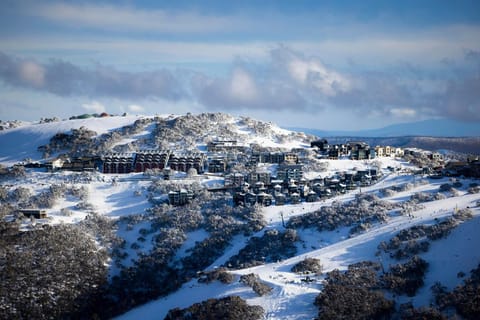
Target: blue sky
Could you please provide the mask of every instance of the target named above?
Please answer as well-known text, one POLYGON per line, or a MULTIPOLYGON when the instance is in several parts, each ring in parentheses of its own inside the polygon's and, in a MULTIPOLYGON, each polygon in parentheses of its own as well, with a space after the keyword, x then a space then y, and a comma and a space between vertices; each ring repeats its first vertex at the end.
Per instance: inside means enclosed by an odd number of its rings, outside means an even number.
POLYGON ((42 117, 56 116, 63 118, 86 112, 161 114, 195 112, 227 112, 275 122, 283 126, 346 130, 376 128, 395 123, 441 118, 480 123, 480 1, 131 1, 3 1, 0 5, 0 119, 38 120, 42 117))

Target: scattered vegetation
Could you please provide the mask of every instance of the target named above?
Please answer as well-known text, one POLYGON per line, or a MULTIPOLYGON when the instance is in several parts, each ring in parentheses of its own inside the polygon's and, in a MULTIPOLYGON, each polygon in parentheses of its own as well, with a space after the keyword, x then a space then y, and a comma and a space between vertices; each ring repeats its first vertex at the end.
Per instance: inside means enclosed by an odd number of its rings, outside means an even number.
POLYGON ((280 232, 276 229, 266 230, 262 237, 252 237, 244 248, 242 248, 238 254, 231 257, 226 264, 229 268, 244 268, 277 261, 294 256, 297 250, 295 244, 299 239, 295 230, 291 229, 287 229, 285 232, 280 232))
POLYGON ((385 273, 381 278, 383 283, 386 288, 398 294, 405 294, 411 297, 415 295, 418 289, 423 286, 424 282, 423 279, 428 266, 427 262, 418 256, 415 256, 404 264, 398 264, 391 267, 389 272, 385 273))
POLYGON ((210 283, 217 280, 224 284, 228 284, 233 283, 235 277, 224 268, 216 268, 215 270, 209 271, 200 272, 200 276, 198 280, 198 282, 203 283, 210 283))
POLYGON ((395 235, 389 242, 381 242, 378 247, 379 250, 390 254, 390 256, 398 260, 406 258, 410 258, 420 253, 428 251, 430 246, 429 240, 438 240, 444 238, 449 235, 452 230, 458 225, 458 221, 462 219, 466 219, 472 215, 471 211, 468 209, 461 209, 452 217, 444 220, 433 225, 416 225, 407 229, 402 230, 395 235))
POLYGON ((345 203, 335 202, 330 206, 322 206, 319 210, 292 218, 288 221, 287 226, 292 229, 301 228, 310 228, 315 227, 318 231, 333 230, 342 226, 350 226, 359 222, 364 224, 364 226, 376 222, 383 222, 387 220, 387 212, 395 208, 394 204, 381 200, 377 196, 370 194, 358 194, 354 200, 345 203))
POLYGON ((385 298, 380 290, 380 283, 378 280, 377 274, 380 269, 380 265, 373 262, 364 262, 348 266, 347 272, 342 272, 337 270, 327 273, 324 288, 320 294, 315 298, 315 303, 319 308, 318 320, 331 319, 388 319, 394 310, 394 302, 385 298))
POLYGON ((100 299, 106 280, 107 269, 106 264, 108 256, 106 251, 98 248, 93 238, 81 228, 74 225, 45 226, 25 232, 18 231, 18 226, 13 223, 6 223, 0 220, 0 283, 0 312, 5 319, 26 319, 79 318, 88 315, 95 317, 96 304, 100 299))
POLYGON ((240 282, 252 288, 255 293, 259 296, 263 296, 269 293, 273 290, 272 288, 262 281, 260 279, 257 274, 251 273, 250 274, 242 275, 240 278, 239 282, 240 282))
POLYGON ((425 319, 434 320, 445 320, 448 318, 441 314, 438 310, 431 307, 414 308, 411 303, 407 303, 400 306, 399 317, 404 320, 421 320, 425 319))
POLYGON ((445 195, 438 193, 418 192, 411 195, 410 200, 411 203, 415 204, 445 199, 445 195))
POLYGON ((38 149, 43 152, 44 158, 48 158, 53 154, 57 152, 68 150, 70 154, 75 155, 81 155, 88 154, 90 149, 94 149, 96 142, 93 137, 97 136, 97 133, 84 127, 80 127, 79 129, 73 129, 68 133, 58 133, 53 136, 50 140, 48 144, 40 147, 38 149))
POLYGON ((473 218, 473 213, 471 209, 469 208, 462 208, 464 209, 459 209, 454 211, 453 218, 458 219, 456 220, 464 221, 473 218))
POLYGON ((219 299, 209 299, 203 302, 195 304, 185 309, 181 309, 177 308, 170 310, 164 320, 188 320, 192 319, 201 320, 215 320, 219 319, 232 320, 251 320, 262 319, 264 312, 263 308, 259 306, 249 306, 244 300, 237 296, 231 296, 219 299))
POLYGON ((307 274, 312 273, 317 275, 321 275, 323 267, 319 259, 313 258, 305 258, 305 259, 299 262, 292 267, 291 271, 296 273, 303 274, 307 274))
POLYGON ((19 178, 27 176, 26 175, 25 167, 20 165, 15 165, 11 167, 3 167, 0 163, 0 180, 6 180, 19 178))
POLYGON ((379 190, 380 194, 385 197, 390 197, 394 195, 399 192, 403 192, 411 190, 414 187, 419 184, 421 184, 418 182, 414 184, 412 183, 406 183, 398 185, 392 186, 387 187, 389 188, 384 188, 379 190))
POLYGON ((431 288, 436 298, 436 303, 441 310, 445 310, 450 307, 454 307, 458 313, 460 315, 466 319, 480 319, 480 263, 475 269, 471 270, 471 276, 467 279, 465 279, 463 284, 458 286, 451 292, 447 292, 446 288, 439 283, 436 284, 431 288))
MULTIPOLYGON (((420 203, 445 198, 443 193, 415 193, 408 202, 393 204, 370 194, 358 194, 354 200, 346 203, 335 202, 314 212, 291 218, 284 232, 273 229, 260 233, 266 223, 257 207, 233 207, 228 193, 208 193, 197 183, 185 185, 157 179, 159 174, 153 170, 144 176, 155 179, 147 190, 152 207, 148 212, 122 217, 117 222, 98 215, 88 199, 88 188, 65 183, 54 184, 39 188, 0 186, 0 303, 0 317, 16 319, 21 318, 110 318, 141 304, 172 292, 195 276, 201 284, 216 281, 227 284, 236 279, 226 268, 242 268, 280 260, 294 256, 299 238, 295 229, 313 227, 321 231, 350 225, 350 235, 365 231, 374 223, 386 221, 390 211, 398 208, 402 214, 409 214, 421 207, 420 203), (28 231, 19 232, 19 219, 6 223, 4 218, 20 208, 51 208, 63 197, 78 198, 76 208, 89 213, 86 219, 76 225, 43 226, 32 224, 27 227, 28 231), (225 263, 225 267, 206 272, 202 271, 223 255, 235 236, 249 237, 247 245, 225 263), (195 189, 195 198, 184 207, 174 207, 162 202, 170 189, 187 187, 195 189), (189 233, 196 231, 204 237, 187 250, 179 252, 189 233), (109 282, 107 277, 109 253, 118 272, 109 282), (133 241, 119 238, 116 231, 120 229, 133 232, 133 241), (137 257, 126 262, 132 250, 137 257)), ((459 222, 473 216, 469 208, 454 211, 453 217, 432 226, 417 226, 400 232, 387 243, 383 243, 378 247, 397 259, 411 259, 404 263, 392 266, 386 273, 379 263, 365 262, 351 265, 346 272, 335 270, 327 274, 324 289, 315 301, 319 308, 319 319, 347 318, 364 319, 383 319, 393 315, 395 303, 384 296, 385 291, 413 296, 422 285, 428 263, 416 255, 429 250, 429 241, 445 237, 459 222)), ((139 145, 166 149, 177 143, 193 149, 199 141, 211 141, 215 135, 234 140, 242 140, 240 132, 228 115, 210 113, 165 119, 139 119, 134 124, 100 135, 84 127, 55 135, 48 144, 39 148, 46 157, 62 152, 70 156, 101 155, 108 151, 125 152, 138 149, 139 145), (123 138, 143 132, 148 124, 153 130, 153 135, 124 145, 117 144, 123 138)), ((220 299, 211 299, 182 310, 177 308, 170 311, 165 319, 259 319, 263 317, 263 308, 250 305, 240 298, 234 296, 220 299)), ((465 282, 449 294, 440 284, 435 289, 438 304, 442 310, 455 307, 460 315, 468 319, 478 318, 480 265, 465 282)), ((308 142, 308 136, 299 133, 281 134, 270 124, 242 118, 239 123, 244 131, 273 137, 278 143, 300 138, 308 142)), ((410 304, 400 307, 399 317, 407 319, 444 319, 434 308, 415 309, 410 304)), ((322 266, 319 259, 307 258, 292 267, 291 271, 300 274, 322 274, 322 266)), ((272 288, 252 273, 240 277, 240 282, 251 287, 258 296, 270 294, 272 288)), ((23 165, 8 168, 0 167, 0 180, 15 179, 27 176, 23 165)), ((328 170, 328 162, 318 160, 308 150, 304 152, 306 170, 328 170)), ((425 181, 382 189, 380 194, 386 197, 409 190, 425 181)), ((69 182, 89 183, 93 175, 83 174, 68 175, 69 182)), ((440 185, 440 192, 453 194, 462 184, 451 180, 452 184, 440 185)), ((234 169, 245 172, 247 164, 239 162, 234 169)), ((472 183, 467 192, 478 193, 480 188, 472 183)), ((65 215, 73 214, 67 207, 60 211, 65 215)), ((143 189, 134 191, 135 196, 142 196, 143 189)), ((194 178, 196 173, 191 171, 187 178, 194 178)), ((42 122, 51 122, 59 119, 43 119, 42 122)))
MULTIPOLYGON (((51 138, 48 144, 39 147, 38 150, 43 152, 43 158, 48 158, 54 154, 61 152, 71 157, 101 155, 113 149, 119 152, 126 152, 134 149, 134 145, 121 146, 113 146, 124 137, 136 134, 142 131, 146 126, 154 120, 149 118, 137 119, 132 125, 125 126, 100 135, 96 132, 83 127, 76 129, 72 129, 68 132, 58 133, 51 138)), ((141 139, 134 142, 137 144, 149 142, 141 139)), ((79 119, 84 119, 88 115, 82 115, 79 119)))

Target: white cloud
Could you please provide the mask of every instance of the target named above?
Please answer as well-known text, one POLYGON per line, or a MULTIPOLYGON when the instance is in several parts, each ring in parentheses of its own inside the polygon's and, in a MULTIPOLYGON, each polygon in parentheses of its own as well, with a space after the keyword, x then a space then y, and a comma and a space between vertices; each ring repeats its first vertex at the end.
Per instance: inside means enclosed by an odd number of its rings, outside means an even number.
POLYGON ((21 79, 32 86, 38 88, 42 87, 44 83, 45 79, 45 72, 44 68, 40 65, 34 62, 30 61, 24 61, 19 64, 19 74, 21 79))
POLYGON ((82 104, 82 108, 86 111, 89 112, 100 113, 105 112, 106 109, 104 105, 97 101, 93 101, 89 103, 82 104))
POLYGON ((255 100, 258 96, 257 88, 252 76, 245 70, 241 68, 236 67, 232 74, 230 86, 230 90, 232 97, 241 101, 251 101, 255 100))
POLYGON ((140 106, 141 105, 132 104, 133 105, 129 105, 127 108, 129 112, 140 113, 138 112, 143 112, 145 111, 144 107, 140 106))
POLYGON ((117 6, 107 5, 85 4, 53 3, 51 4, 33 6, 28 13, 32 16, 34 16, 80 28, 96 28, 114 31, 124 30, 133 31, 147 31, 159 33, 165 32, 186 33, 201 33, 229 29, 235 24, 227 17, 222 17, 210 15, 205 15, 195 12, 171 12, 163 10, 146 10, 140 9, 130 6, 117 6))
POLYGON ((319 90, 323 94, 327 96, 335 96, 338 90, 347 91, 350 87, 350 82, 346 77, 335 71, 327 69, 321 62, 313 58, 303 58, 297 55, 288 63, 287 68, 292 78, 302 85, 309 86, 319 90))
POLYGON ((390 111, 390 112, 394 117, 407 118, 412 118, 416 116, 417 115, 417 111, 415 109, 409 108, 392 108, 390 111))

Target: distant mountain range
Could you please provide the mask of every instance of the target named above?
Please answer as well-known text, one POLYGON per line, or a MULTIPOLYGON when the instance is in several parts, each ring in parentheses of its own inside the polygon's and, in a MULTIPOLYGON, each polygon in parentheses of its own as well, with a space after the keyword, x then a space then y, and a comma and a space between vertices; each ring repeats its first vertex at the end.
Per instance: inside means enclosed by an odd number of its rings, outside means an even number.
POLYGON ((353 137, 390 137, 413 136, 446 137, 480 137, 480 125, 477 123, 460 122, 460 121, 445 119, 439 119, 437 120, 430 120, 408 123, 396 124, 377 129, 353 131, 347 131, 321 130, 309 128, 287 128, 291 130, 303 132, 321 137, 340 137, 344 136, 353 137))

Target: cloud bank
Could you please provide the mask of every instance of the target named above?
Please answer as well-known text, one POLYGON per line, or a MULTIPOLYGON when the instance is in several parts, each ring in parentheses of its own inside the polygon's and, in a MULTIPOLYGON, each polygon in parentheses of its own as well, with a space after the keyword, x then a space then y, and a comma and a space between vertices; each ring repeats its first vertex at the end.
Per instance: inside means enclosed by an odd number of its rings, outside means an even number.
MULTIPOLYGON (((268 52, 266 61, 256 62, 238 58, 233 62, 227 76, 215 76, 202 72, 161 69, 146 72, 121 71, 113 67, 97 64, 92 67, 82 67, 62 60, 52 59, 45 63, 30 59, 20 58, 0 52, 0 80, 4 85, 49 93, 65 97, 87 97, 91 101, 104 97, 119 99, 161 99, 171 101, 191 101, 207 110, 231 111, 248 110, 301 112, 315 114, 337 110, 354 113, 366 117, 387 117, 404 120, 438 117, 452 118, 467 121, 480 121, 480 52, 466 50, 464 60, 445 64, 435 71, 405 63, 382 69, 382 71, 361 69, 345 71, 328 65, 317 56, 306 55, 281 44, 268 52)), ((143 111, 142 107, 131 104, 131 112, 143 111)))
POLYGON ((140 98, 157 97, 169 100, 176 100, 183 97, 185 93, 176 76, 169 71, 164 69, 148 72, 132 72, 120 71, 115 68, 98 64, 91 68, 83 68, 59 59, 52 59, 47 63, 43 64, 34 60, 12 57, 0 51, 0 78, 5 84, 30 89, 44 91, 61 96, 85 96, 93 98, 102 97, 129 98, 140 98))

